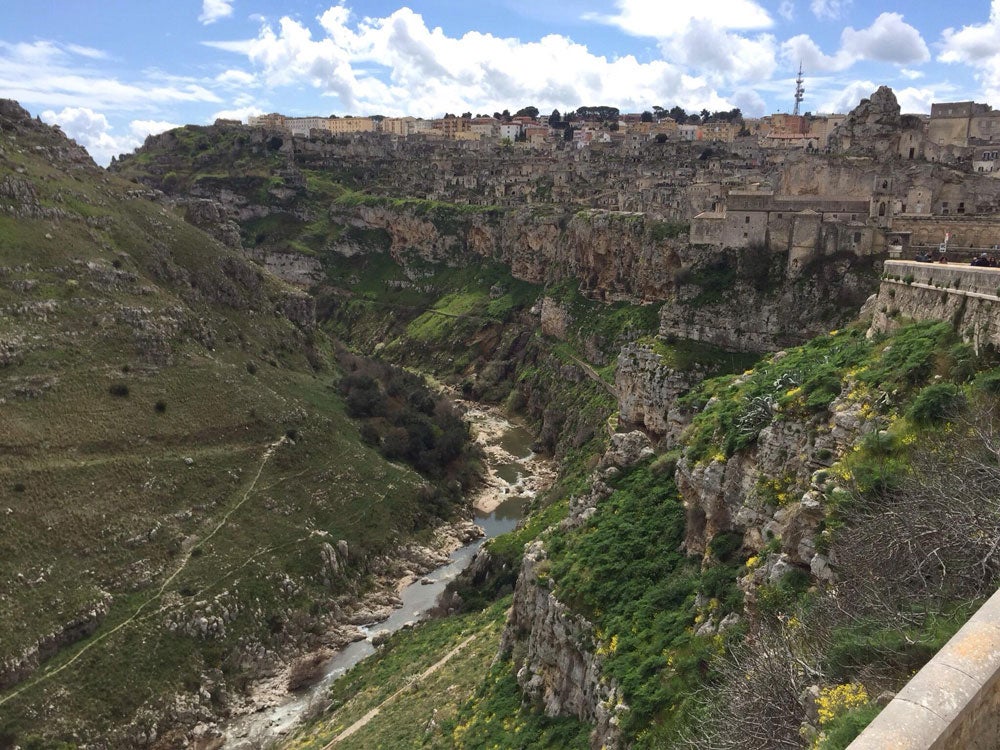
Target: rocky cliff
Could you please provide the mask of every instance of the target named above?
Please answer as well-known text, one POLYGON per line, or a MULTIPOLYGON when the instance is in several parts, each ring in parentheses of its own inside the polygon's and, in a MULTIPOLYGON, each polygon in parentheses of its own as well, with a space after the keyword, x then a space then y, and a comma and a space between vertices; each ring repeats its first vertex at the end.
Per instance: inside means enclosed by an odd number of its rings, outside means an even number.
POLYGON ((546 554, 542 542, 535 542, 525 550, 512 604, 499 652, 512 655, 518 682, 526 698, 542 708, 548 716, 569 715, 595 726, 590 740, 592 748, 613 748, 619 746, 621 739, 616 715, 627 707, 620 702, 616 685, 602 675, 602 658, 596 654, 594 626, 559 600, 550 589, 550 581, 544 573, 546 554))

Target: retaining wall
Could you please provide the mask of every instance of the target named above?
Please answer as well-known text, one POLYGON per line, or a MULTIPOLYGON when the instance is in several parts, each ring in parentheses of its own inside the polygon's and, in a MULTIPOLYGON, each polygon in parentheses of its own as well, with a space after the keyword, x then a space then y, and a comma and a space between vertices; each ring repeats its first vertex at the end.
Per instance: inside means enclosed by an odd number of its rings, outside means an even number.
POLYGON ((887 260, 884 264, 883 278, 874 304, 871 328, 875 333, 891 331, 908 321, 938 320, 951 321, 958 333, 978 351, 987 344, 1000 348, 1000 268, 983 268, 957 264, 941 264, 896 260, 887 260))
POLYGON ((980 608, 958 632, 907 684, 856 740, 849 745, 848 750, 993 750, 1000 747, 1000 590, 980 608))

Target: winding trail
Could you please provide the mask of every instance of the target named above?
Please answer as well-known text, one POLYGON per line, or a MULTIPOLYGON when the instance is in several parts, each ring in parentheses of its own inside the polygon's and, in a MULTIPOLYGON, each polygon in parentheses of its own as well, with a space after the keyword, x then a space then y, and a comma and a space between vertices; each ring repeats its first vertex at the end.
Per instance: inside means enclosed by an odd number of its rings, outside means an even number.
POLYGON ((185 542, 182 556, 173 572, 165 579, 155 593, 139 605, 131 615, 113 628, 89 641, 64 663, 58 667, 47 671, 0 699, 0 706, 30 689, 52 678, 70 667, 92 648, 100 644, 127 626, 136 621, 148 606, 162 597, 166 589, 187 566, 193 551, 199 544, 203 544, 213 538, 227 523, 230 517, 243 506, 256 487, 266 465, 278 447, 288 442, 287 436, 283 436, 276 441, 268 445, 263 454, 255 476, 243 494, 242 498, 229 509, 210 532, 201 539, 190 537, 185 542))
POLYGON ((401 688, 380 703, 330 741, 320 750, 328 750, 357 732, 373 720, 380 712, 382 708, 402 694, 423 681, 442 667, 451 659, 467 647, 480 634, 474 633, 459 644, 423 672, 410 680, 401 688))

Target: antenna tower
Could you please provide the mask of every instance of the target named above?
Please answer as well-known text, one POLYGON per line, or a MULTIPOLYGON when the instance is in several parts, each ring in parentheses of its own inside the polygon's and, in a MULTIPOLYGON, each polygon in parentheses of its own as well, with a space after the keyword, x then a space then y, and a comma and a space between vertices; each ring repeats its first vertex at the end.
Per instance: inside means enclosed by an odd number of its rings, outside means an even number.
POLYGON ((796 85, 794 100, 795 102, 793 111, 793 115, 799 115, 800 104, 804 97, 805 90, 802 85, 804 81, 802 74, 802 66, 800 61, 800 68, 799 66, 798 76, 795 81, 796 85))

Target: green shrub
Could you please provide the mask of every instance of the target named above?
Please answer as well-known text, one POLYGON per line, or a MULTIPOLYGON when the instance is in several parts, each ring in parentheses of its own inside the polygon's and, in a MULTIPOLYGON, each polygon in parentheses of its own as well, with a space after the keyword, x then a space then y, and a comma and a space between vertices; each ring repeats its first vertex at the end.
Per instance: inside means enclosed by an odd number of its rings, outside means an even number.
POLYGON ((966 403, 965 395, 960 387, 952 383, 943 382, 933 384, 926 387, 917 394, 907 412, 907 416, 916 424, 922 426, 928 426, 940 423, 952 418, 962 410, 966 403))
POLYGON ((844 750, 878 714, 881 710, 880 705, 873 703, 869 703, 863 706, 852 709, 841 715, 834 718, 824 729, 822 738, 819 743, 818 750, 844 750))
POLYGON ((108 391, 113 396, 122 398, 129 397, 130 391, 128 384, 117 382, 110 385, 108 391))
POLYGON ((993 396, 1000 396, 1000 369, 994 369, 979 375, 975 380, 975 387, 993 396))
POLYGON ((743 537, 742 533, 730 531, 717 534, 713 537, 709 544, 709 549, 714 556, 719 560, 723 562, 732 562, 743 545, 743 537))

